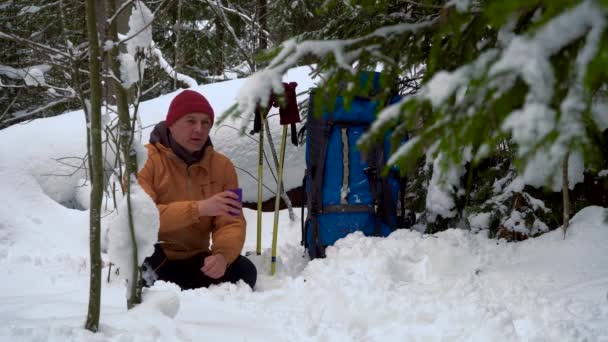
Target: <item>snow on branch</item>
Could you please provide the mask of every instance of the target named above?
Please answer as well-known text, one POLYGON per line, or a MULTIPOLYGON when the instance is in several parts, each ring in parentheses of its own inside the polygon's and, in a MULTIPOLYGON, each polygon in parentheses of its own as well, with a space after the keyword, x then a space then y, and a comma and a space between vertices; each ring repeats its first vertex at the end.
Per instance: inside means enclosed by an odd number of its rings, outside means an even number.
POLYGON ((257 104, 267 102, 272 91, 280 95, 283 91, 282 78, 287 70, 295 66, 303 58, 311 55, 321 59, 333 56, 339 67, 354 72, 353 65, 364 52, 382 55, 382 46, 376 42, 378 38, 387 40, 397 35, 417 31, 435 24, 438 19, 435 18, 417 23, 403 23, 380 28, 369 34, 357 38, 342 40, 306 40, 301 42, 291 39, 282 43, 280 53, 270 62, 269 66, 248 78, 245 84, 240 90, 237 96, 237 107, 235 112, 227 114, 244 117, 242 122, 244 126, 253 114, 257 104))
POLYGON ((520 36, 515 37, 506 48, 498 62, 494 64, 490 71, 490 76, 506 73, 512 73, 512 77, 521 77, 530 88, 527 101, 534 102, 548 103, 553 95, 554 74, 549 58, 574 41, 585 35, 595 27, 603 27, 605 23, 605 14, 602 8, 598 7, 593 1, 584 1, 583 3, 553 19, 545 25, 532 37, 520 36))
POLYGON ((425 206, 428 211, 428 222, 435 222, 438 216, 445 218, 452 218, 456 216, 457 212, 456 207, 455 198, 462 196, 464 192, 460 185, 460 178, 466 173, 465 163, 470 160, 470 147, 463 147, 462 150, 466 157, 460 165, 453 165, 449 168, 444 168, 442 163, 449 163, 449 161, 443 153, 439 153, 433 162, 433 171, 431 179, 429 183, 425 206))
MULTIPOLYGON (((126 53, 122 53, 117 57, 120 61, 120 77, 121 83, 125 89, 130 88, 143 75, 145 63, 140 62, 138 55, 143 53, 147 56, 152 55, 157 59, 161 68, 171 77, 186 84, 190 87, 194 87, 198 86, 197 82, 192 78, 186 75, 179 73, 167 62, 159 48, 156 47, 152 39, 152 24, 156 12, 163 4, 159 5, 157 9, 154 13, 141 1, 132 1, 133 8, 128 22, 129 30, 125 35, 119 35, 120 44, 125 44, 126 48, 126 53)), ((106 42, 106 50, 112 47, 113 42, 106 42)))
MULTIPOLYGON (((125 36, 120 36, 120 43, 126 44, 127 48, 135 46, 149 46, 149 44, 143 44, 142 41, 151 41, 152 30, 151 26, 154 19, 154 14, 142 1, 134 1, 132 11, 129 20, 129 31, 125 36), (136 40, 136 42, 129 42, 132 40, 136 40)), ((135 53, 132 50, 131 53, 135 53)))
POLYGON ((490 49, 482 54, 475 60, 452 71, 439 71, 414 95, 405 97, 399 102, 381 111, 370 132, 363 137, 363 141, 371 138, 392 122, 403 120, 409 113, 402 112, 405 105, 414 102, 420 103, 428 101, 436 112, 445 114, 438 120, 418 132, 420 138, 411 140, 403 145, 390 157, 389 165, 408 158, 413 151, 420 151, 419 145, 423 141, 435 141, 437 136, 445 139, 463 134, 456 126, 455 122, 463 123, 476 114, 488 125, 493 120, 499 118, 497 134, 509 134, 517 146, 517 156, 526 161, 523 173, 526 184, 537 186, 546 186, 549 179, 552 189, 561 189, 561 178, 555 177, 565 156, 570 154, 570 187, 579 181, 582 174, 580 148, 588 142, 584 113, 589 106, 589 94, 585 93, 584 79, 590 62, 597 55, 601 38, 607 28, 606 10, 595 1, 584 1, 552 18, 534 32, 517 35, 513 34, 503 48, 490 49), (556 76, 551 58, 576 41, 582 41, 568 80, 568 95, 556 107, 555 98, 556 76), (507 115, 493 113, 488 104, 515 88, 517 80, 523 81, 528 89, 521 107, 512 109, 507 115))
MULTIPOLYGON (((532 38, 516 37, 507 48, 502 57, 491 70, 491 74, 506 73, 518 75, 530 87, 523 108, 513 111, 504 121, 502 129, 513 134, 514 141, 521 147, 517 152, 520 157, 528 157, 528 153, 532 153, 524 171, 524 178, 527 184, 538 186, 544 185, 547 178, 552 179, 551 186, 554 190, 560 189, 562 181, 553 171, 558 169, 566 155, 570 155, 570 159, 579 158, 578 153, 570 153, 579 149, 576 144, 585 143, 587 136, 585 120, 582 114, 587 106, 584 93, 584 77, 588 64, 596 54, 601 37, 606 28, 606 12, 593 1, 584 1, 579 5, 549 21, 532 38), (550 58, 571 43, 585 37, 583 48, 579 49, 567 95, 558 108, 551 108, 554 95, 555 77, 550 58), (542 144, 553 131, 557 133, 557 139, 549 146, 542 144), (522 64, 517 64, 524 57, 529 67, 521 68, 522 64), (545 116, 545 120, 536 120, 540 112, 545 116), (534 151, 533 146, 543 146, 534 151)), ((570 187, 577 183, 580 177, 570 174, 570 187)))
POLYGON ((120 78, 125 89, 129 89, 131 85, 138 81, 144 70, 144 63, 138 62, 137 53, 151 46, 152 42, 152 29, 151 24, 154 20, 154 16, 148 7, 140 1, 134 1, 133 8, 128 22, 129 30, 125 36, 129 37, 120 41, 126 45, 126 53, 119 54, 118 58, 120 61, 120 78))
POLYGON ((159 48, 152 47, 152 53, 157 59, 159 63, 161 68, 171 77, 188 85, 188 87, 193 88, 198 86, 198 83, 192 78, 186 75, 176 72, 172 66, 165 60, 162 53, 159 48))
POLYGON ((4 65, 0 65, 0 75, 2 75, 12 79, 23 80, 27 86, 42 86, 46 85, 46 81, 44 76, 49 70, 50 72, 51 67, 47 65, 41 65, 33 66, 25 68, 17 69, 4 65))
POLYGON ((75 97, 75 90, 69 86, 65 88, 51 85, 47 83, 45 76, 53 68, 47 64, 40 64, 38 65, 31 66, 24 68, 17 69, 4 65, 0 65, 0 76, 4 76, 16 80, 22 80, 26 85, 10 85, 4 84, 0 79, 0 88, 11 88, 34 87, 40 87, 47 88, 48 94, 55 96, 59 96, 72 98, 75 97), (62 92, 64 94, 59 94, 58 92, 62 92))

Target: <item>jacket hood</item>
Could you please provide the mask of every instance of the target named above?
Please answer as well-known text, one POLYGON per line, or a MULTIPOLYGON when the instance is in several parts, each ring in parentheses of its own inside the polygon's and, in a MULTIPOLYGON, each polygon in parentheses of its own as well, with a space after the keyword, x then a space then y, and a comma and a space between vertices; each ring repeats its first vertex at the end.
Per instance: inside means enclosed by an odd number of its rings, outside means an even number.
POLYGON ((189 166, 199 161, 203 158, 205 151, 209 146, 213 147, 213 145, 209 136, 204 146, 198 151, 191 153, 186 150, 173 139, 165 121, 160 121, 154 128, 150 136, 149 144, 154 144, 159 143, 166 147, 171 149, 173 153, 185 162, 189 166))

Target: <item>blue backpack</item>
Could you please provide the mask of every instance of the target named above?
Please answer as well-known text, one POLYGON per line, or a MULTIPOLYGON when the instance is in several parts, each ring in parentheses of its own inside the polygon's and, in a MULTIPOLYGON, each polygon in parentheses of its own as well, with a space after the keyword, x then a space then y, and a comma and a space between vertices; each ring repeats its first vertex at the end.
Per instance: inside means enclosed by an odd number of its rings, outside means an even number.
MULTIPOLYGON (((396 229, 412 226, 414 219, 411 212, 407 214, 404 206, 405 178, 399 177, 398 170, 392 169, 387 177, 380 176, 392 149, 388 139, 370 149, 365 155, 356 145, 359 139, 374 121, 378 107, 382 104, 368 96, 355 96, 347 110, 344 105, 344 97, 336 95, 331 112, 326 104, 320 117, 314 115, 314 100, 317 89, 312 89, 309 102, 309 110, 306 123, 306 169, 304 180, 307 212, 306 219, 302 216, 302 242, 311 258, 324 257, 326 247, 332 245, 339 239, 355 231, 360 231, 367 236, 387 236, 396 229)), ((380 88, 380 73, 363 73, 360 77, 360 83, 371 82, 371 90, 380 88)), ((399 96, 394 96, 388 100, 389 105, 399 100, 399 96)))

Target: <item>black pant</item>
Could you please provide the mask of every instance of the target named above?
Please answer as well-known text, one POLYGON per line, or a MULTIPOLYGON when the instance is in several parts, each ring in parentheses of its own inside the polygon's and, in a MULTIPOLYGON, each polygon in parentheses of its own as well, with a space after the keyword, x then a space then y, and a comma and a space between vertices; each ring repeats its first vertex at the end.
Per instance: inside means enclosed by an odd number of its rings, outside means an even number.
POLYGON ((237 283, 241 279, 253 289, 257 279, 257 271, 255 266, 248 258, 239 255, 234 262, 230 264, 225 273, 221 278, 215 279, 209 277, 200 270, 203 266, 205 257, 209 256, 209 253, 199 253, 188 259, 178 260, 169 260, 163 252, 161 247, 156 244, 154 254, 144 261, 143 269, 145 286, 151 286, 155 280, 161 280, 176 283, 182 290, 208 287, 212 284, 217 284, 225 282, 237 283), (153 274, 152 278, 149 274, 153 274))

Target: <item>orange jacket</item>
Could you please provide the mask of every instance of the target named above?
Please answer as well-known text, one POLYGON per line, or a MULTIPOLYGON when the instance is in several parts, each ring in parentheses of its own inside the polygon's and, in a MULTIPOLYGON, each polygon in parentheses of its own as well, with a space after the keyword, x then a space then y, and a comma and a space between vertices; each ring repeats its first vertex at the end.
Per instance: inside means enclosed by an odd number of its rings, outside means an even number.
POLYGON ((230 264, 240 255, 245 240, 246 224, 242 213, 238 216, 199 217, 197 201, 208 198, 225 190, 238 187, 238 181, 235 169, 232 163, 227 157, 208 146, 202 159, 188 167, 186 163, 176 156, 171 149, 159 143, 147 144, 148 159, 138 174, 138 182, 156 204, 160 213, 159 241, 168 259, 185 259, 201 252, 210 252, 214 254, 222 254, 230 264), (214 243, 210 247, 210 237, 214 243))

